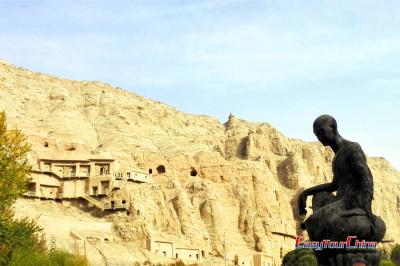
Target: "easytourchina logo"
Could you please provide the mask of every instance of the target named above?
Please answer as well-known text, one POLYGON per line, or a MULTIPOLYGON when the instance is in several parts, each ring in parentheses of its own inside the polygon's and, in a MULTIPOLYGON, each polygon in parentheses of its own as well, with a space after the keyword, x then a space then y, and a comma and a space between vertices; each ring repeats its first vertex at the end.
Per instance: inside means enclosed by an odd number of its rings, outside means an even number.
POLYGON ((373 241, 358 240, 356 236, 348 236, 346 241, 333 241, 329 240, 315 241, 304 241, 303 242, 304 238, 300 236, 296 236, 296 241, 295 248, 298 249, 304 248, 305 249, 312 249, 316 250, 329 249, 349 249, 353 248, 358 249, 375 249, 377 245, 377 242, 373 241))

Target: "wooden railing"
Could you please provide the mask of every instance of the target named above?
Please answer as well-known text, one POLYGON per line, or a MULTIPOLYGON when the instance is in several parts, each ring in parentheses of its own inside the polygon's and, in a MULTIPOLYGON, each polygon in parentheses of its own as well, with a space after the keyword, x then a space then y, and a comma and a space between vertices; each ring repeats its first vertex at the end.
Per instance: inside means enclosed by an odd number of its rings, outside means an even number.
POLYGON ((125 203, 116 203, 118 204, 114 203, 114 204, 109 203, 105 203, 104 205, 104 209, 108 210, 123 209, 128 209, 128 205, 125 203))

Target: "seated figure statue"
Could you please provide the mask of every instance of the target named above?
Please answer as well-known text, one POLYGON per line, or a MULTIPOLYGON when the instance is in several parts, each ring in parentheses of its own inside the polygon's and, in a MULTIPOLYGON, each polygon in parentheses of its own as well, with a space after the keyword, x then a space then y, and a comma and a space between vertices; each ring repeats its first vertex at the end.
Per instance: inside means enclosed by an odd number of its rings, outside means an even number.
POLYGON ((306 202, 307 196, 313 196, 313 214, 308 217, 301 225, 302 229, 306 229, 308 233, 310 240, 315 241, 329 240, 336 241, 345 241, 348 236, 356 236, 358 240, 375 241, 380 241, 383 239, 386 229, 384 221, 379 217, 372 214, 371 205, 373 198, 373 176, 367 164, 366 157, 358 143, 349 141, 341 137, 337 130, 337 124, 335 119, 328 115, 323 115, 314 120, 313 129, 315 134, 320 142, 325 146, 330 146, 335 154, 332 165, 333 174, 333 178, 332 182, 315 186, 305 190, 299 195, 298 205, 299 215, 306 215, 306 202), (336 196, 330 193, 336 191, 336 196))

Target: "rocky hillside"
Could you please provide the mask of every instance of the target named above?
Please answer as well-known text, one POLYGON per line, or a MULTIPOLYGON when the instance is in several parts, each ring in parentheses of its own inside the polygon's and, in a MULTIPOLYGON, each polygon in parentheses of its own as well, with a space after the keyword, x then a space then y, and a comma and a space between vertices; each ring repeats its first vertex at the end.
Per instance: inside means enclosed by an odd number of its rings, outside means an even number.
MULTIPOLYGON (((155 184, 151 185, 129 183, 121 193, 127 193, 141 214, 112 214, 102 218, 113 223, 113 232, 120 242, 142 250, 144 240, 148 235, 159 234, 166 238, 179 239, 191 245, 200 246, 212 256, 222 257, 224 253, 223 243, 225 236, 228 256, 245 252, 262 251, 279 259, 281 250, 293 249, 294 241, 291 237, 300 234, 294 208, 295 197, 303 188, 331 180, 332 176, 331 170, 332 152, 318 143, 305 142, 287 138, 267 123, 253 123, 230 116, 227 122, 223 124, 213 117, 187 114, 166 105, 100 82, 73 81, 33 72, 2 62, 0 66, 0 109, 6 111, 10 126, 23 130, 32 146, 31 161, 35 167, 39 158, 70 158, 111 157, 115 159, 119 169, 137 168, 153 172, 155 184), (159 165, 165 166, 165 173, 156 173, 159 165)), ((373 204, 374 212, 385 220, 387 227, 386 239, 400 242, 400 174, 384 158, 367 158, 375 179, 375 200, 373 204)), ((39 214, 41 205, 46 209, 46 204, 34 206, 39 214)), ((21 201, 18 209, 23 209, 21 201)))

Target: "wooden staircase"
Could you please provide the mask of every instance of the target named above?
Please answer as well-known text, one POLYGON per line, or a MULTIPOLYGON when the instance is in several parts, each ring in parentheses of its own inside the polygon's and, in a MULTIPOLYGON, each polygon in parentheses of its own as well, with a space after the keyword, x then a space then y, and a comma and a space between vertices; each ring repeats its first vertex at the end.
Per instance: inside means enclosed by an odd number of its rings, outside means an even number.
POLYGON ((90 196, 90 195, 85 194, 80 197, 82 198, 89 202, 90 203, 91 203, 96 207, 100 209, 102 211, 104 211, 104 206, 102 202, 90 196))
MULTIPOLYGON (((87 194, 85 194, 80 197, 84 199, 88 202, 92 204, 96 207, 102 211, 106 210, 105 209, 105 207, 103 203, 102 202, 87 194)), ((112 193, 114 189, 120 189, 124 186, 125 186, 130 177, 127 176, 116 186, 112 189, 106 193, 107 198, 111 193, 112 193)))
POLYGON ((126 177, 120 182, 118 186, 116 186, 107 193, 106 194, 107 198, 114 190, 115 189, 121 189, 127 182, 130 178, 131 177, 126 176, 128 177, 126 177))
POLYGON ((127 182, 130 178, 131 177, 125 177, 121 182, 118 187, 118 189, 121 189, 127 182))

